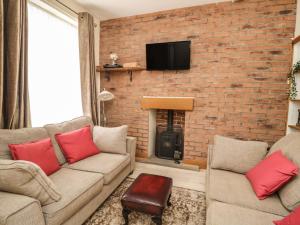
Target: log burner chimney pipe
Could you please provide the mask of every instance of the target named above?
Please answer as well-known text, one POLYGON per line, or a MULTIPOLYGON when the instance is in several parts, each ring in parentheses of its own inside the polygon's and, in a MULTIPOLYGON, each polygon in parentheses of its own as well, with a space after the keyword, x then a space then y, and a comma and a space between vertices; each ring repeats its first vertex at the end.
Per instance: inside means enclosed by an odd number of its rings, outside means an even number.
POLYGON ((172 132, 173 130, 173 122, 174 110, 168 110, 168 120, 167 127, 167 131, 172 132))

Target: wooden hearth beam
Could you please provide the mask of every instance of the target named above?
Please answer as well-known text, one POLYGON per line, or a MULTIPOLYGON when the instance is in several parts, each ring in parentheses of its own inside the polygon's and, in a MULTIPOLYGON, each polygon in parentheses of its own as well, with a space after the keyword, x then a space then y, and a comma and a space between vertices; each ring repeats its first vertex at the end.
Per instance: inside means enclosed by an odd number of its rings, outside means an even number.
POLYGON ((192 97, 161 97, 149 96, 145 96, 142 98, 141 105, 142 109, 157 109, 176 110, 189 110, 189 111, 193 110, 194 102, 194 98, 192 97))

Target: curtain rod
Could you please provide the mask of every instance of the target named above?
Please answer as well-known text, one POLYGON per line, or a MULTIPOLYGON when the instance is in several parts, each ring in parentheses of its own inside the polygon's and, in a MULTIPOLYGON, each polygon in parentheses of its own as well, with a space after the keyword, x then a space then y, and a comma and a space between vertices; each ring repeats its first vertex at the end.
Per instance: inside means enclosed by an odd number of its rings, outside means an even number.
POLYGON ((55 1, 57 2, 63 6, 71 11, 76 14, 78 15, 80 14, 65 4, 58 0, 55 1))
MULTIPOLYGON (((78 15, 80 14, 65 4, 58 0, 55 1, 60 4, 74 13, 78 15)), ((95 29, 97 26, 97 25, 95 22, 94 25, 95 29)))

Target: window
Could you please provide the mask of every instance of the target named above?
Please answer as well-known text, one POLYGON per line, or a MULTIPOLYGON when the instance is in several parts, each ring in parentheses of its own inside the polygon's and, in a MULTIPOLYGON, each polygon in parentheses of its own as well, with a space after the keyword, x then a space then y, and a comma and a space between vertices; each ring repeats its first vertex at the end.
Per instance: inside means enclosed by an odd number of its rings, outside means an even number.
POLYGON ((28 62, 29 80, 29 89, 32 125, 33 127, 42 126, 48 123, 52 123, 61 122, 82 115, 80 80, 79 50, 78 41, 78 27, 77 22, 73 22, 65 15, 57 16, 58 11, 48 6, 48 10, 41 6, 31 2, 28 6, 29 34, 29 45, 28 50, 29 58, 28 62))

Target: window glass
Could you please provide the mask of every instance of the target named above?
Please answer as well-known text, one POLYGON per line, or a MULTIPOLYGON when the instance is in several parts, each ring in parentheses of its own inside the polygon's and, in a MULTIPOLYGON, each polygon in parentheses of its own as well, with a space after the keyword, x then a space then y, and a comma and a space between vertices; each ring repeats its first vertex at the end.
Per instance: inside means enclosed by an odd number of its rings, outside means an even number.
POLYGON ((82 115, 80 80, 79 50, 78 43, 78 27, 75 25, 32 3, 28 4, 29 33, 28 31, 29 41, 28 52, 29 56, 28 63, 29 90, 32 124, 33 127, 42 126, 48 123, 53 123, 60 122, 74 118, 82 115))

